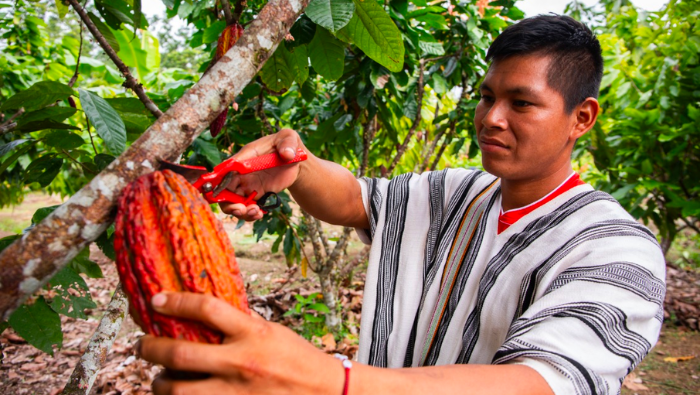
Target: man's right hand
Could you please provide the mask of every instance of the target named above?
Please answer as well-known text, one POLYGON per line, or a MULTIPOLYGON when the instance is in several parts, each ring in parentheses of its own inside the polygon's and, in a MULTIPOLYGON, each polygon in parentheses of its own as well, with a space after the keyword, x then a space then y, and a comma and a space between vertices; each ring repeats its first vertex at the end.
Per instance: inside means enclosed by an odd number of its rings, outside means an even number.
MULTIPOLYGON (((227 188, 239 195, 247 196, 255 191, 257 197, 269 192, 277 193, 288 188, 297 203, 309 214, 321 220, 332 224, 362 228, 368 228, 369 224, 362 200, 360 185, 350 171, 335 163, 317 158, 304 146, 298 134, 290 129, 284 129, 277 133, 263 137, 246 145, 232 157, 243 160, 275 152, 287 161, 294 158, 298 149, 303 149, 307 152, 308 160, 244 175, 235 175, 227 188)), ((263 213, 257 205, 244 206, 243 204, 221 203, 222 211, 247 221, 262 219, 263 213)))
MULTIPOLYGON (((268 192, 277 193, 293 185, 299 174, 299 162, 289 165, 277 167, 244 175, 235 175, 227 187, 228 189, 241 196, 247 196, 255 191, 259 197, 268 192)), ((305 149, 301 140, 296 132, 290 129, 284 129, 277 133, 263 137, 246 145, 232 157, 241 160, 249 159, 274 152, 278 153, 283 159, 290 160, 294 158, 298 148, 305 149)), ((262 218, 263 213, 257 205, 246 206, 239 203, 219 203, 223 212, 247 221, 253 221, 262 218)))

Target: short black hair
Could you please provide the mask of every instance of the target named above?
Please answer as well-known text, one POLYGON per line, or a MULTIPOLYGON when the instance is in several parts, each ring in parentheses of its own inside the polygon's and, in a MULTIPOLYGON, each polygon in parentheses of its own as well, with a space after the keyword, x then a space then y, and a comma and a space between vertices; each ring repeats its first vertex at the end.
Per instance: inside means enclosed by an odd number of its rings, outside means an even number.
POLYGON ((603 63, 600 44, 593 32, 584 24, 568 16, 549 14, 527 18, 506 28, 494 41, 487 52, 486 61, 494 63, 514 56, 540 54, 552 57, 548 72, 548 84, 563 96, 567 114, 588 97, 597 98, 603 73, 603 63))

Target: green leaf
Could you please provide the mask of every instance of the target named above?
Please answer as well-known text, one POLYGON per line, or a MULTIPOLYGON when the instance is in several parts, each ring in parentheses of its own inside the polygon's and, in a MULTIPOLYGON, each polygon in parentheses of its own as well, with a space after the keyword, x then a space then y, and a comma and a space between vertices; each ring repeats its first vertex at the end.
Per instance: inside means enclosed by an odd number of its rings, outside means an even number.
POLYGON ((112 32, 106 24, 102 22, 100 18, 91 12, 89 12, 88 15, 90 19, 97 28, 98 30, 103 36, 107 42, 112 48, 116 52, 120 52, 120 46, 117 40, 112 32))
POLYGON ((39 183, 41 187, 45 187, 49 185, 58 174, 60 171, 64 159, 58 158, 51 154, 52 155, 46 155, 33 161, 26 169, 24 179, 26 183, 30 183, 35 182, 39 183))
POLYGON ((141 0, 133 0, 133 14, 132 18, 133 24, 136 28, 142 28, 142 17, 143 17, 141 0))
POLYGON ((301 85, 305 82, 309 75, 309 68, 308 47, 307 45, 303 45, 295 48, 291 51, 292 69, 293 67, 296 82, 301 85))
POLYGON ((289 42, 285 42, 288 48, 292 48, 301 45, 309 44, 313 38, 315 34, 316 28, 316 24, 309 19, 306 15, 302 15, 295 23, 290 30, 290 34, 294 37, 294 41, 289 42))
POLYGON ((91 92, 80 89, 79 92, 82 106, 85 112, 97 131, 98 135, 104 140, 109 151, 114 154, 120 154, 126 149, 126 129, 124 123, 115 110, 101 97, 91 92))
POLYGON ((31 122, 50 119, 57 122, 60 122, 70 117, 76 113, 77 109, 70 107, 59 107, 48 107, 28 113, 21 117, 18 122, 18 126, 21 126, 31 122))
POLYGON ((18 146, 26 142, 31 141, 33 140, 31 139, 17 139, 19 140, 15 140, 3 145, 0 145, 0 158, 11 151, 18 146))
POLYGON ((74 94, 73 89, 66 85, 55 81, 41 81, 31 86, 31 87, 12 96, 0 107, 0 111, 15 110, 24 107, 26 111, 34 110, 64 99, 74 94))
POLYGON ((120 48, 118 55, 127 66, 136 68, 139 78, 144 78, 152 71, 148 66, 148 53, 141 48, 141 41, 133 39, 129 34, 129 30, 111 30, 119 44, 120 48))
POLYGON ((61 206, 59 205, 55 205, 53 206, 45 207, 37 209, 33 215, 31 222, 34 225, 39 223, 59 207, 61 206))
POLYGON ((226 26, 226 22, 222 20, 218 20, 205 29, 203 35, 203 43, 208 44, 217 41, 219 37, 225 28, 226 26))
POLYGON ((7 236, 3 238, 0 238, 0 252, 2 251, 22 236, 20 235, 10 235, 12 236, 7 236))
POLYGON ((73 133, 69 132, 65 130, 54 130, 44 137, 43 143, 49 146, 69 150, 77 148, 85 144, 85 141, 79 136, 73 133))
POLYGON ((381 6, 375 1, 368 1, 354 0, 356 7, 353 17, 346 27, 340 30, 345 34, 369 57, 393 72, 398 72, 403 68, 404 56, 404 47, 401 34, 397 27, 381 6))
POLYGON ((47 353, 53 355, 53 350, 52 346, 56 345, 60 348, 62 346, 63 336, 61 329, 61 323, 59 315, 49 307, 43 297, 39 297, 32 303, 24 304, 12 313, 8 321, 10 325, 19 335, 33 346, 47 353))
POLYGON ((208 163, 213 167, 218 165, 221 161, 221 154, 216 145, 203 139, 199 137, 193 142, 193 146, 196 153, 205 157, 208 163))
POLYGON ((2 174, 8 167, 14 163, 23 155, 29 151, 33 147, 36 142, 35 140, 31 140, 32 144, 25 146, 17 151, 0 165, 0 174, 2 174))
POLYGON ((93 160, 99 171, 101 171, 105 169, 115 158, 114 156, 107 154, 100 153, 95 156, 93 160))
POLYGON ((279 92, 290 88, 295 78, 294 71, 294 63, 291 62, 294 59, 284 45, 279 45, 273 55, 267 60, 260 73, 261 78, 268 88, 275 92, 279 92))
POLYGON ((337 39, 324 28, 317 27, 315 36, 309 45, 309 56, 315 71, 328 80, 338 80, 343 74, 345 52, 343 43, 337 39))
POLYGON ((57 13, 58 13, 60 19, 63 19, 67 13, 69 9, 68 5, 64 4, 62 0, 55 0, 55 4, 57 9, 57 13))
POLYGON ((351 19, 355 10, 355 5, 352 0, 311 0, 305 10, 306 15, 315 23, 333 32, 335 32, 347 25, 351 19))
POLYGON ((66 124, 50 119, 45 119, 40 121, 33 121, 22 125, 15 128, 19 131, 26 133, 49 129, 74 130, 80 130, 80 128, 72 125, 66 124))
POLYGON ((50 279, 49 284, 57 294, 50 302, 49 305, 55 312, 69 317, 85 319, 88 317, 84 314, 84 309, 92 309, 97 306, 92 299, 87 285, 84 279, 70 267, 64 267, 50 279))
POLYGON ((100 249, 108 258, 112 260, 116 260, 116 254, 114 248, 114 236, 113 232, 114 228, 114 225, 111 225, 108 229, 103 232, 95 241, 95 243, 100 249))
POLYGON ((89 259, 89 247, 86 247, 67 265, 77 273, 82 273, 86 274, 89 278, 103 278, 104 276, 101 269, 99 265, 89 259))
POLYGON ((317 95, 316 90, 316 82, 311 79, 307 79, 301 87, 301 92, 302 98, 308 102, 312 102, 317 95))
POLYGON ((242 96, 247 99, 251 99, 258 96, 261 92, 262 90, 262 86, 256 82, 252 82, 243 89, 241 93, 242 96))
POLYGON ((151 115, 151 114, 140 100, 136 98, 129 98, 121 97, 119 98, 111 98, 105 99, 112 108, 119 112, 125 113, 126 112, 131 113, 135 113, 145 115, 151 115))
POLYGON ((330 313, 330 310, 325 304, 321 303, 313 303, 308 306, 309 308, 317 311, 321 313, 330 313))
POLYGON ((442 44, 438 42, 433 42, 419 41, 419 45, 421 49, 424 54, 432 55, 441 56, 445 54, 445 50, 442 44))

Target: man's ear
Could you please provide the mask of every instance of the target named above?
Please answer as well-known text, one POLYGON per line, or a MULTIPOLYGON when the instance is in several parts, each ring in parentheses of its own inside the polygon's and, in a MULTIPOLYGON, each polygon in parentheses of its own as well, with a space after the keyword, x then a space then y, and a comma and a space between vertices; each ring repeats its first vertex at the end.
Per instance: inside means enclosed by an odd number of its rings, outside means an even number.
POLYGON ((573 114, 576 117, 575 124, 571 132, 570 138, 575 141, 589 131, 594 126, 600 111, 600 106, 597 99, 590 97, 586 99, 574 109, 573 114))

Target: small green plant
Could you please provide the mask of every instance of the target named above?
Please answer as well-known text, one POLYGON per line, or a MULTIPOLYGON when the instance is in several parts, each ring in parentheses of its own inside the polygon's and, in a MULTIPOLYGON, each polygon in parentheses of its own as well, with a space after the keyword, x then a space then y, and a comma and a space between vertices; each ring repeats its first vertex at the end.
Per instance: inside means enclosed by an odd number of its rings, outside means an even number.
POLYGON ((305 297, 298 294, 294 296, 297 302, 292 309, 287 311, 284 316, 300 318, 302 324, 294 328, 300 335, 309 340, 314 336, 321 336, 328 332, 325 323, 325 314, 331 312, 326 305, 319 301, 323 297, 318 293, 313 293, 305 297))

